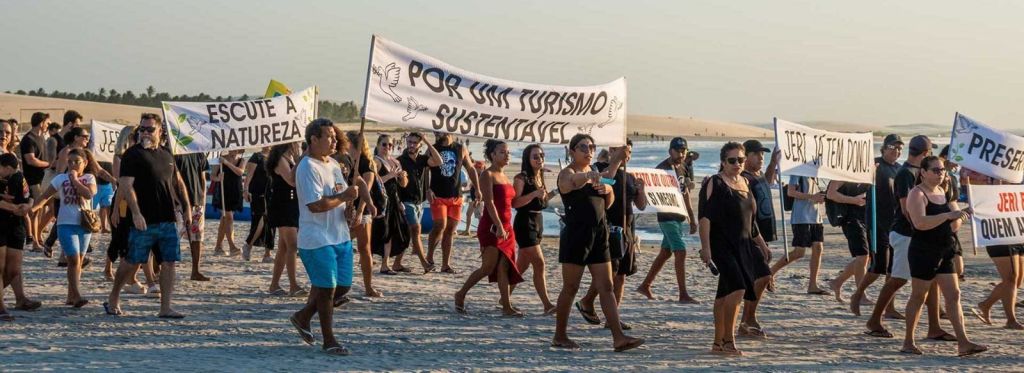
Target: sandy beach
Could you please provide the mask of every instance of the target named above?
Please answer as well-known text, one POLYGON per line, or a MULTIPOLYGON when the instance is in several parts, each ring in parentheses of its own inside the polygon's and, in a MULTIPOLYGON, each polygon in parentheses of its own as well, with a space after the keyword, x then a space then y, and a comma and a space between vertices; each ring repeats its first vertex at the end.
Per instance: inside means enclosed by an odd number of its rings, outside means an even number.
MULTIPOLYGON (((990 352, 968 359, 956 358, 954 343, 920 342, 926 356, 909 356, 898 352, 904 328, 902 322, 886 321, 895 339, 876 339, 862 335, 864 317, 854 317, 830 296, 805 295, 807 261, 794 264, 777 277, 778 291, 767 295, 759 311, 769 341, 738 340, 746 356, 723 359, 707 353, 711 340, 711 306, 717 278, 693 263, 697 253, 691 248, 688 283, 701 305, 677 305, 672 265, 667 266, 653 287, 658 300, 651 301, 632 291, 646 273, 657 249, 646 242, 640 257, 640 272, 627 280, 627 292, 621 309, 625 321, 633 326, 632 335, 647 338, 646 346, 620 355, 612 352, 609 332, 600 327, 587 325, 573 310, 569 332, 584 348, 573 352, 549 348, 555 319, 541 315, 541 305, 529 280, 514 295, 513 302, 528 314, 524 319, 501 318, 495 287, 482 284, 472 290, 467 301, 469 316, 452 312, 452 295, 479 262, 478 245, 473 237, 458 237, 453 260, 460 274, 375 276, 375 285, 386 297, 374 299, 364 298, 356 264, 355 301, 336 312, 335 334, 354 354, 341 358, 330 357, 302 343, 286 319, 305 299, 266 295, 272 264, 242 263, 238 257, 206 256, 204 269, 214 280, 207 283, 188 281, 188 264, 178 264, 176 308, 189 316, 181 322, 156 319, 158 299, 143 295, 124 295, 125 317, 105 316, 101 306, 111 286, 103 277, 98 264, 84 271, 82 292, 91 303, 78 311, 62 305, 66 291, 64 270, 40 254, 27 253, 25 264, 27 291, 45 305, 37 312, 13 311, 17 322, 0 324, 0 371, 24 371, 87 369, 121 370, 158 367, 172 371, 216 370, 241 371, 397 371, 546 370, 550 371, 673 370, 690 369, 780 371, 836 370, 848 371, 931 370, 1020 371, 1023 340, 1020 333, 981 324, 976 318, 966 317, 971 338, 992 347, 990 352)), ((968 280, 963 286, 965 308, 980 301, 998 277, 990 260, 983 255, 966 257, 968 280)), ((822 282, 836 274, 849 258, 839 230, 828 227, 822 282)), ((550 295, 556 298, 562 284, 557 264, 557 237, 544 241, 550 295)), ((98 235, 94 260, 102 260, 109 236, 98 235)), ((207 222, 206 248, 211 253, 217 221, 207 222)), ((1000 309, 992 311, 998 326, 1003 321, 1000 309)), ((248 223, 236 223, 236 233, 246 230, 248 223)), ((299 282, 309 286, 300 264, 299 282)), ((905 289, 897 299, 903 308, 907 293, 905 289)), ((13 309, 13 295, 8 290, 5 298, 13 309)), ((416 260, 405 261, 417 269, 416 260)), ((853 291, 848 283, 845 294, 853 291)))

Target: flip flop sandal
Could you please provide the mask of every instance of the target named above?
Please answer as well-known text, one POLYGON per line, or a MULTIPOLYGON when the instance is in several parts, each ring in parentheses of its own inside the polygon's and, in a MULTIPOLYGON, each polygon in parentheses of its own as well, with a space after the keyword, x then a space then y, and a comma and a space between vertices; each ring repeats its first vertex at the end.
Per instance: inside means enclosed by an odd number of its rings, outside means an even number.
POLYGON ((275 290, 268 293, 268 294, 272 296, 284 296, 288 295, 287 291, 286 291, 283 289, 277 289, 275 290))
POLYGON ((397 275, 398 273, 398 272, 388 269, 390 270, 379 271, 380 274, 388 275, 390 276, 397 275))
POLYGON ((315 337, 311 331, 306 329, 303 329, 293 315, 288 319, 293 326, 299 333, 302 341, 308 345, 313 345, 315 342, 315 337))
POLYGON ((991 320, 986 320, 978 309, 974 307, 971 307, 970 310, 971 314, 978 318, 982 322, 987 325, 992 325, 992 324, 991 320))
POLYGON ((16 310, 25 311, 34 311, 40 308, 42 303, 38 301, 30 301, 26 303, 15 307, 16 310))
POLYGON ((436 265, 432 264, 427 264, 429 265, 425 268, 423 273, 424 275, 433 272, 435 272, 437 269, 436 265))
POLYGON ((899 351, 900 353, 916 355, 923 355, 923 353, 920 349, 916 348, 912 349, 900 349, 899 351))
POLYGON ((89 303, 89 301, 87 300, 82 299, 74 303, 72 306, 77 309, 81 308, 89 303))
POLYGON ((446 269, 442 269, 441 271, 442 273, 453 274, 453 275, 458 273, 457 271, 452 268, 448 268, 446 269))
POLYGON ((53 256, 53 251, 51 247, 43 247, 42 250, 43 255, 48 258, 52 258, 53 256))
POLYGON ((159 315, 158 314, 158 318, 167 319, 183 319, 187 316, 180 314, 175 313, 177 314, 159 315))
POLYGON ((814 295, 831 295, 831 293, 827 291, 822 289, 819 289, 815 291, 808 291, 807 294, 814 295))
POLYGON ((568 341, 570 342, 553 342, 551 343, 551 347, 555 348, 566 349, 576 350, 580 349, 580 346, 576 343, 572 341, 568 341))
POLYGON ((544 310, 543 315, 545 315, 546 316, 555 314, 557 310, 557 307, 553 306, 551 308, 547 309, 544 310))
POLYGON ((975 346, 970 350, 965 352, 959 353, 958 352, 958 357, 965 357, 973 355, 984 352, 988 350, 988 346, 975 346))
POLYGON ((329 355, 336 356, 347 356, 351 353, 348 350, 343 347, 339 346, 333 346, 335 347, 331 347, 323 349, 323 352, 329 355))
POLYGON ((11 322, 15 321, 15 317, 6 312, 2 313, 0 313, 0 321, 5 322, 11 322))
POLYGON ((947 332, 941 335, 933 337, 928 337, 925 339, 933 341, 954 342, 958 339, 953 335, 947 332))
POLYGON ((124 312, 119 309, 113 310, 110 308, 110 304, 108 302, 104 302, 103 305, 106 314, 112 316, 123 316, 124 312))
POLYGON ((459 314, 464 315, 468 314, 467 310, 465 306, 466 305, 460 306, 456 304, 453 304, 455 312, 459 314))
POLYGON ((350 302, 352 300, 347 296, 344 295, 340 297, 333 300, 333 307, 337 308, 342 306, 350 302))
POLYGON ((308 296, 309 292, 305 289, 299 289, 295 291, 288 294, 291 297, 297 297, 308 296))
POLYGON ((575 306, 579 312, 586 322, 592 325, 600 325, 601 321, 599 317, 593 311, 589 311, 583 308, 582 304, 579 301, 575 302, 575 306))
POLYGON ((877 330, 865 331, 864 334, 868 336, 880 338, 892 338, 894 337, 892 333, 887 330, 883 329, 881 330, 877 330))
POLYGON ((407 267, 403 267, 399 269, 393 269, 394 271, 402 273, 410 273, 413 271, 409 268, 407 267))
POLYGON ((81 265, 81 268, 84 269, 90 265, 92 261, 91 260, 90 258, 86 257, 83 261, 81 265))
POLYGON ((645 340, 642 338, 638 338, 622 346, 616 347, 614 349, 615 352, 622 352, 636 348, 644 344, 645 340))

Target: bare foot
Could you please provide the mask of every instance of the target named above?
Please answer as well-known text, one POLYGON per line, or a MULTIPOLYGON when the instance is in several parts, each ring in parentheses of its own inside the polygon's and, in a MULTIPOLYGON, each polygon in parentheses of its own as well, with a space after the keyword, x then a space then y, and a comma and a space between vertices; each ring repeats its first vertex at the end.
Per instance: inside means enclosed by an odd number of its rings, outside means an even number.
POLYGON ((687 294, 681 294, 678 300, 679 303, 684 304, 699 304, 699 302, 691 297, 687 294))
POLYGON ((644 344, 645 340, 641 338, 629 337, 627 336, 623 342, 614 346, 614 352, 622 352, 636 348, 644 344))
POLYGON ((860 300, 862 297, 862 293, 856 292, 851 296, 849 303, 851 312, 856 316, 861 316, 860 308, 861 304, 860 300))
POLYGON ((655 299, 651 291, 651 290, 650 286, 648 286, 640 285, 635 291, 643 295, 648 299, 651 300, 655 299))
POLYGON ((841 292, 842 292, 841 284, 837 284, 834 280, 828 282, 828 286, 832 291, 834 295, 836 300, 841 303, 845 303, 845 301, 842 296, 841 292))
POLYGON ((905 320, 905 316, 897 311, 893 309, 894 310, 889 310, 884 313, 884 317, 888 319, 897 320, 905 320))
POLYGON ((1024 325, 1021 324, 1015 320, 1008 320, 1004 328, 1012 330, 1024 330, 1024 325))
POLYGON ((190 278, 193 281, 210 281, 210 278, 200 273, 196 272, 193 272, 190 278))
POLYGON ((578 349, 581 347, 577 343, 572 340, 567 338, 561 339, 556 338, 551 342, 551 347, 567 349, 578 349))
POLYGON ((863 297, 862 297, 860 302, 862 306, 863 305, 874 305, 874 301, 869 298, 870 297, 865 296, 863 297))
POLYGON ((923 353, 917 346, 913 345, 905 345, 901 348, 900 352, 903 353, 917 355, 922 355, 923 353))
POLYGON ((454 296, 454 306, 457 313, 462 314, 466 314, 467 312, 465 306, 465 295, 458 292, 454 296))
POLYGON ((370 297, 383 297, 383 293, 379 291, 372 288, 370 288, 365 291, 365 296, 370 297))
POLYGON ((738 349, 735 345, 734 341, 723 341, 722 346, 722 350, 724 354, 730 355, 741 356, 743 355, 742 351, 738 349))

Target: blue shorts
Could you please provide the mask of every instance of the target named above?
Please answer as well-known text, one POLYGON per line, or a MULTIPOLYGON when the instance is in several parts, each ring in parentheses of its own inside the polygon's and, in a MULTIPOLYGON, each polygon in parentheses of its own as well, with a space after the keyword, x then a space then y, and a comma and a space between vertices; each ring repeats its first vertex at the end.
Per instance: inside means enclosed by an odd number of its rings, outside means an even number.
POLYGON ((350 287, 353 279, 353 249, 351 240, 337 245, 326 246, 314 249, 299 249, 298 254, 301 259, 306 272, 312 286, 320 288, 334 288, 339 286, 350 287))
POLYGON ((129 243, 128 254, 126 258, 129 263, 134 264, 146 263, 148 261, 150 252, 152 252, 160 258, 162 262, 177 262, 181 261, 181 257, 179 245, 179 238, 175 222, 166 222, 153 225, 149 225, 145 231, 139 231, 132 225, 129 235, 129 243))
POLYGON ((422 220, 423 213, 423 209, 422 204, 417 204, 405 202, 402 202, 405 208, 404 214, 406 218, 407 224, 412 225, 420 225, 422 220))
POLYGON ((107 184, 105 185, 99 185, 96 193, 93 198, 93 202, 94 206, 98 206, 100 208, 107 208, 111 207, 114 195, 114 190, 112 184, 107 184))
POLYGON ((63 224, 57 226, 57 233, 60 244, 65 256, 79 256, 84 255, 89 244, 92 234, 80 225, 74 224, 63 224))
POLYGON ((661 243, 661 248, 673 251, 686 251, 686 245, 683 239, 684 235, 684 229, 683 222, 679 221, 664 221, 659 223, 659 227, 661 228, 663 235, 663 239, 661 243))

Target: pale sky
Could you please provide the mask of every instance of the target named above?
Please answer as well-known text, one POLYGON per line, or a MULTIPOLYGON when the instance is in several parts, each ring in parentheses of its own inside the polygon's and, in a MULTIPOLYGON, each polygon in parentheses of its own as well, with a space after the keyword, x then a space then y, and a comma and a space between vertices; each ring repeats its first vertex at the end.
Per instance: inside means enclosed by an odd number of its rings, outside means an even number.
POLYGON ((370 39, 373 32, 468 70, 512 80, 561 85, 592 85, 627 76, 630 114, 671 115, 750 123, 769 123, 773 116, 799 121, 824 120, 880 125, 919 123, 951 123, 956 110, 996 127, 1021 129, 1024 118, 1024 2, 1016 1, 563 1, 178 1, 1 1, 3 12, 0 45, 6 58, 0 59, 0 91, 39 88, 78 92, 102 88, 142 92, 148 84, 173 94, 206 92, 211 95, 261 94, 272 77, 296 89, 319 84, 322 98, 361 101, 370 39))

